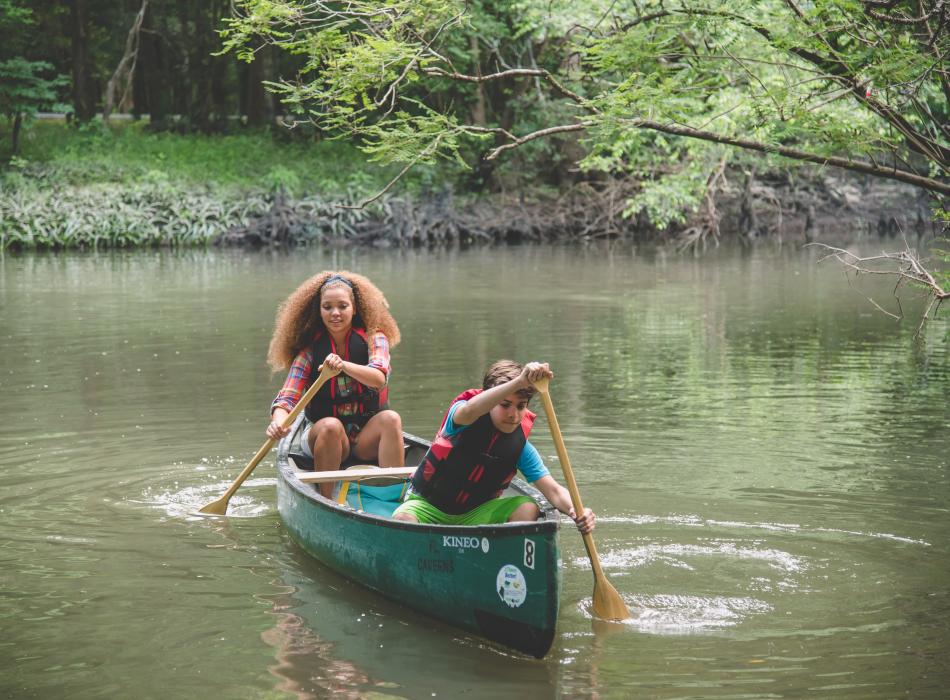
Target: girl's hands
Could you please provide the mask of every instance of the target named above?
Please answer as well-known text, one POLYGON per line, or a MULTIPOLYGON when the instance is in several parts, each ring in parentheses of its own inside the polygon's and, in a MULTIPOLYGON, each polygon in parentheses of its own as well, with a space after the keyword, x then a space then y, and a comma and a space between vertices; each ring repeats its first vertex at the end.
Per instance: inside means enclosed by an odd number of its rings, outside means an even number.
POLYGON ((285 409, 277 408, 273 412, 271 421, 266 428, 265 432, 268 437, 275 440, 282 438, 290 432, 290 428, 283 428, 283 423, 289 414, 285 409))
POLYGON ((343 371, 344 360, 338 354, 330 353, 325 359, 322 367, 326 367, 338 373, 343 371))
POLYGON ((579 531, 583 534, 588 534, 594 529, 595 525, 596 516, 590 508, 585 508, 584 513, 580 518, 576 517, 575 509, 571 507, 568 514, 575 522, 579 531))

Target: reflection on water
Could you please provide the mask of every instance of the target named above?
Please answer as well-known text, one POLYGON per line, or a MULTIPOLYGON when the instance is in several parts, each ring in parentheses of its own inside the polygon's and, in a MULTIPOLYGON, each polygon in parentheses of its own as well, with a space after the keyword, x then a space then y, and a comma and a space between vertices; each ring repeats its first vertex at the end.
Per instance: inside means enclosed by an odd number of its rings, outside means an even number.
POLYGON ((362 689, 369 684, 369 679, 353 665, 335 657, 334 645, 320 640, 307 621, 298 615, 287 611, 292 602, 282 602, 279 597, 273 597, 275 625, 261 634, 261 640, 274 647, 275 663, 267 668, 278 680, 277 689, 289 693, 302 700, 331 697, 358 699, 364 697, 362 689))
MULTIPOLYGON (((816 267, 814 254, 789 247, 718 251, 698 260, 610 246, 545 250, 532 247, 456 252, 303 251, 292 255, 209 252, 4 257, 0 261, 0 572, 0 697, 252 697, 733 698, 737 697, 942 698, 950 679, 950 581, 950 405, 950 357, 946 317, 931 325, 923 342, 873 309, 831 267, 816 267), (581 540, 572 529, 563 530, 564 582, 558 640, 544 661, 524 659, 360 590, 306 558, 286 536, 275 513, 273 462, 265 460, 231 500, 228 519, 196 516, 197 509, 222 494, 264 440, 267 407, 281 381, 263 363, 277 305, 303 278, 329 267, 359 269, 385 290, 405 338, 393 354, 392 399, 409 431, 431 438, 447 402, 499 357, 549 360, 557 373, 551 391, 584 500, 598 511, 597 543, 605 570, 634 613, 626 624, 606 625, 590 618, 593 579, 581 540)), ((556 476, 558 461, 544 425, 532 437, 556 476)), ((886 300, 891 286, 865 279, 864 292, 886 300)))

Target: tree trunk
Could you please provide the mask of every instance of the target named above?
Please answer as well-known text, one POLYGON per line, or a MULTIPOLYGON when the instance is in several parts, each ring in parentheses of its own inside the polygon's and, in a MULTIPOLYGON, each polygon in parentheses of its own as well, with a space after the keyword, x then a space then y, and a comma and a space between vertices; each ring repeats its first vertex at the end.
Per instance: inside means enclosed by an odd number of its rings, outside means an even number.
POLYGON ((129 107, 128 103, 131 96, 141 43, 141 31, 148 8, 148 0, 142 0, 142 4, 134 19, 125 41, 124 52, 116 68, 107 85, 103 102, 102 116, 104 122, 108 122, 113 108, 121 110, 129 107))
POLYGON ((228 76, 228 66, 224 57, 214 57, 212 61, 211 98, 211 107, 213 115, 215 128, 218 132, 227 130, 227 121, 229 110, 230 87, 234 84, 230 82, 228 76))
POLYGON ((210 131, 212 104, 212 63, 210 40, 213 32, 211 15, 215 12, 216 3, 212 2, 196 3, 192 6, 195 26, 195 56, 191 63, 190 82, 195 92, 196 98, 192 106, 192 121, 197 128, 206 134, 210 131))
POLYGON ((138 85, 135 89, 145 97, 141 103, 135 102, 141 111, 149 114, 152 129, 164 129, 169 109, 166 53, 154 6, 148 6, 141 35, 140 57, 141 67, 136 72, 134 79, 138 85))
POLYGON ((21 129, 23 116, 21 112, 17 112, 13 122, 11 136, 12 155, 16 155, 18 152, 19 140, 19 136, 21 129))
MULTIPOLYGON (((484 88, 482 83, 476 83, 476 103, 472 111, 472 122, 475 126, 484 127, 487 125, 486 109, 486 100, 484 88)), ((481 75, 480 52, 478 41, 478 37, 473 34, 470 38, 470 46, 472 59, 476 75, 481 75)))
POLYGON ((746 173, 746 181, 740 207, 740 211, 739 228, 745 235, 750 240, 756 237, 759 232, 759 226, 756 213, 754 207, 752 189, 756 170, 752 169, 746 173))
POLYGON ((175 112, 182 117, 186 123, 185 128, 189 128, 193 113, 194 90, 191 82, 192 74, 194 35, 191 25, 189 12, 190 4, 187 0, 180 0, 177 4, 179 27, 176 37, 176 43, 180 52, 178 68, 175 78, 176 86, 175 95, 175 112))
POLYGON ((89 16, 87 0, 71 0, 70 4, 73 102, 76 119, 83 122, 88 121, 95 115, 96 102, 91 72, 91 64, 89 52, 89 16))
POLYGON ((256 127, 271 123, 273 117, 273 109, 269 95, 263 83, 267 79, 268 71, 268 60, 269 54, 268 47, 264 47, 257 55, 254 61, 248 66, 247 79, 247 125, 256 127))

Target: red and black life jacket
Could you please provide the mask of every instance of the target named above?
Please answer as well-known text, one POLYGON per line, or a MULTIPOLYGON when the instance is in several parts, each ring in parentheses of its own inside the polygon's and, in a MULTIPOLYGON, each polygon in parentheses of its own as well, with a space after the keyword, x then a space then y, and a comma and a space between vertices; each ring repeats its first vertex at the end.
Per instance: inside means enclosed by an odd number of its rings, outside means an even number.
MULTIPOLYGON (((362 384, 351 377, 341 373, 327 381, 307 406, 305 410, 306 416, 312 423, 329 416, 341 417, 345 422, 357 422, 363 424, 377 412, 388 407, 388 386, 378 391, 362 384), (347 410, 347 405, 354 405, 355 411, 347 410)), ((329 353, 335 353, 346 361, 356 364, 367 365, 369 361, 369 343, 366 331, 361 328, 353 327, 347 335, 343 347, 336 347, 329 333, 322 333, 315 339, 312 349, 311 375, 307 385, 312 385, 318 375, 318 368, 329 353)))
MULTIPOLYGON (((412 489, 441 511, 451 514, 465 513, 501 494, 516 474, 518 462, 535 419, 535 413, 526 411, 520 426, 511 433, 505 433, 495 428, 488 412, 453 436, 445 436, 443 432, 448 416, 448 411, 436 437, 412 478, 412 489)), ((470 399, 482 391, 477 389, 469 389, 458 396, 452 403, 470 399)))

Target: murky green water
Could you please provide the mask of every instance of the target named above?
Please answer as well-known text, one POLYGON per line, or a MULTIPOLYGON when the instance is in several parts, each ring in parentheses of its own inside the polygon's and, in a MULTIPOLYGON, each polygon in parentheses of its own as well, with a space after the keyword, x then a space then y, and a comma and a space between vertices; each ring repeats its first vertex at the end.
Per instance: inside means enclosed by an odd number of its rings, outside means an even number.
MULTIPOLYGON (((816 268, 814 253, 764 247, 751 251, 718 251, 700 260, 631 250, 522 248, 463 252, 311 251, 288 256, 214 252, 0 258, 0 698, 307 698, 311 697, 672 698, 943 698, 950 681, 950 358, 946 314, 915 344, 913 322, 899 326, 874 310, 829 263, 816 268), (501 356, 550 361, 557 374, 551 390, 585 502, 600 513, 596 537, 606 571, 635 614, 627 624, 605 627, 590 620, 591 573, 577 533, 563 531, 564 587, 558 640, 543 662, 512 656, 353 586, 306 558, 286 536, 276 515, 272 461, 265 462, 237 494, 227 520, 196 518, 191 512, 221 493, 263 442, 268 405, 283 377, 271 376, 263 361, 277 303, 307 275, 332 266, 368 273, 386 292, 406 340, 393 353, 392 399, 409 431, 431 438, 447 400, 477 380, 485 364, 501 356)), ((534 439, 548 460, 555 452, 542 419, 534 439)), ((884 281, 864 288, 885 301, 892 285, 884 281)))

